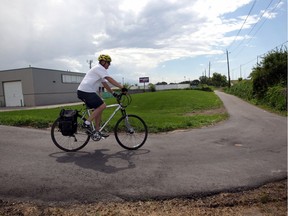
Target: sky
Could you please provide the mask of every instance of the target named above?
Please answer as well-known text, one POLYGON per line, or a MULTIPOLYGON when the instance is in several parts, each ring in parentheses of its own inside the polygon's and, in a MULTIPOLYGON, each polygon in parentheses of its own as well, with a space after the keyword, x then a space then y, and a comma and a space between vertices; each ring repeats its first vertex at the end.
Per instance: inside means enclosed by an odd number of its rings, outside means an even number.
POLYGON ((120 82, 139 85, 139 77, 149 77, 150 83, 164 82, 173 83, 198 79, 202 75, 211 76, 215 72, 228 76, 227 57, 228 55, 231 79, 247 78, 255 65, 268 52, 282 45, 287 45, 287 0, 156 0, 80 0, 0 0, 0 70, 30 67, 36 67, 86 73, 89 69, 89 61, 93 60, 93 65, 98 64, 97 57, 101 54, 109 54, 112 58, 112 63, 109 69, 109 74, 120 82))

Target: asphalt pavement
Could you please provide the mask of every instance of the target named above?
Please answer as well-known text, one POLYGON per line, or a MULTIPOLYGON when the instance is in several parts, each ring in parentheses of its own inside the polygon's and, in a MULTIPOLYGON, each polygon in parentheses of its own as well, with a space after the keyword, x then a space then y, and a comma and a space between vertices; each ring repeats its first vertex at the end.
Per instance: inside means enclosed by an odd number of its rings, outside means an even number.
POLYGON ((84 202, 157 199, 181 197, 197 197, 222 192, 240 191, 256 187, 266 183, 287 178, 287 118, 270 113, 245 102, 238 98, 221 92, 216 92, 223 102, 230 116, 228 120, 211 127, 158 134, 149 134, 147 141, 141 149, 134 151, 123 150, 112 135, 108 139, 98 142, 90 141, 88 145, 79 152, 69 153, 61 151, 52 143, 49 130, 39 130, 35 129, 0 126, 0 199, 9 199, 23 201, 54 202, 84 202))

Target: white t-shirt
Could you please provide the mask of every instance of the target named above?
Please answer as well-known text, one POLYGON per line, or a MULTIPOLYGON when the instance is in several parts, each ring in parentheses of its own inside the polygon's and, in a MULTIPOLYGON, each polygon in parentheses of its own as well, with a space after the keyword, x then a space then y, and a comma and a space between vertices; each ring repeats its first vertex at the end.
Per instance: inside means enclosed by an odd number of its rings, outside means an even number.
POLYGON ((97 92, 99 91, 99 87, 102 86, 101 82, 107 82, 107 80, 105 80, 105 77, 109 76, 108 72, 107 71, 102 65, 98 64, 90 69, 86 74, 82 81, 81 82, 78 88, 78 90, 85 92, 97 92))

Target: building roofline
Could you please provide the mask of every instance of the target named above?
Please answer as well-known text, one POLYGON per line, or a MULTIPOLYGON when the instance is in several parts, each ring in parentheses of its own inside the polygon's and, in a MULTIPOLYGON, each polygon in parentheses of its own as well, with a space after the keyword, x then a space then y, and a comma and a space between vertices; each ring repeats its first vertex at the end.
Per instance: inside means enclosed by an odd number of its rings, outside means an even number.
POLYGON ((4 70, 0 70, 0 73, 3 72, 16 71, 29 69, 33 70, 34 69, 46 70, 53 71, 63 72, 72 73, 85 74, 82 72, 78 72, 70 71, 66 70, 68 71, 56 69, 43 68, 35 67, 26 67, 24 68, 20 68, 10 69, 4 70))

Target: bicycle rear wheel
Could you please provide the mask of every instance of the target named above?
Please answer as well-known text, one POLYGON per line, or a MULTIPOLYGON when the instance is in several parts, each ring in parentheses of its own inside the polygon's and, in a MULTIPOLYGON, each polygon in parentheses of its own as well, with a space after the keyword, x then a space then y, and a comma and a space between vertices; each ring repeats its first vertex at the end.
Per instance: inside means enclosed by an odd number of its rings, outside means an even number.
POLYGON ((127 115, 122 117, 121 117, 116 124, 114 130, 115 137, 119 145, 124 148, 130 150, 135 150, 141 147, 146 141, 148 134, 148 130, 146 125, 144 121, 139 117, 135 115, 127 115))
POLYGON ((77 119, 77 131, 71 136, 63 136, 59 128, 59 117, 53 124, 51 130, 51 137, 54 144, 60 149, 67 152, 74 152, 79 150, 86 146, 89 141, 90 137, 82 127, 83 120, 79 117, 77 119))

